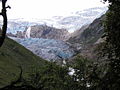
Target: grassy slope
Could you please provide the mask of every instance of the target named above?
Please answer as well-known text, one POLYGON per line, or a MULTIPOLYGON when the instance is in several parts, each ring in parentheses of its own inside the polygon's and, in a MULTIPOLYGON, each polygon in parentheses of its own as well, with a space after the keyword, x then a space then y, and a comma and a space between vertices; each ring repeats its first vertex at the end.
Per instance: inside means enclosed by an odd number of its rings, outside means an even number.
POLYGON ((47 62, 48 61, 43 60, 35 55, 33 53, 26 49, 25 48, 14 41, 10 39, 7 38, 4 43, 4 44, 0 49, 0 88, 10 84, 12 80, 13 81, 16 80, 19 76, 20 70, 19 66, 21 66, 23 70, 23 75, 21 75, 25 78, 27 77, 28 73, 31 73, 33 69, 33 67, 37 67, 42 69, 43 67, 47 62))

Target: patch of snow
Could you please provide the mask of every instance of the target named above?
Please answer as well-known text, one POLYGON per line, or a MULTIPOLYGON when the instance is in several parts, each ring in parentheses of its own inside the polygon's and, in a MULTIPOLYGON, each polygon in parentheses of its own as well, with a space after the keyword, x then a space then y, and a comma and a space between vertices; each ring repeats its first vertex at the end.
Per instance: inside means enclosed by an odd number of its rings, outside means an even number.
POLYGON ((31 27, 28 27, 28 28, 25 34, 25 38, 30 38, 31 27))
POLYGON ((74 75, 75 71, 73 68, 69 67, 69 71, 71 72, 67 73, 71 76, 74 75))
POLYGON ((87 85, 88 88, 91 86, 88 82, 87 85))
POLYGON ((63 64, 66 65, 66 61, 64 60, 63 59, 63 64))

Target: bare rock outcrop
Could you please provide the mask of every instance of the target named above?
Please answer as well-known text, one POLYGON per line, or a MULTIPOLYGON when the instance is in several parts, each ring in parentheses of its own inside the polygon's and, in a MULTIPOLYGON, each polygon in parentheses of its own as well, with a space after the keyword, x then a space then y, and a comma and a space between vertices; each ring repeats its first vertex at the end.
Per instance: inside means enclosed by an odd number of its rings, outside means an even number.
POLYGON ((24 37, 27 38, 41 38, 48 39, 63 40, 67 40, 69 37, 69 32, 67 30, 63 29, 59 29, 45 25, 37 25, 29 27, 28 28, 25 32, 24 37))

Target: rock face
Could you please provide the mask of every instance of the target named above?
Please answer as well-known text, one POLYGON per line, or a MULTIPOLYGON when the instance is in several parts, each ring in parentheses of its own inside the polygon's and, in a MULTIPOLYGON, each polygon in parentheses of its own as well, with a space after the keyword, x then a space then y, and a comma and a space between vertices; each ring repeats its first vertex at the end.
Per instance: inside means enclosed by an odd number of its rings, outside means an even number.
POLYGON ((34 38, 39 38, 52 39, 60 40, 64 40, 68 39, 69 34, 67 30, 63 29, 59 29, 52 27, 50 27, 46 25, 34 25, 36 26, 32 26, 28 28, 25 32, 25 38, 31 38, 29 37, 34 38))
POLYGON ((50 60, 60 60, 67 59, 71 57, 75 54, 74 48, 70 48, 72 47, 67 43, 63 41, 51 39, 35 38, 30 38, 22 39, 14 38, 15 41, 16 39, 16 41, 24 46, 30 50, 35 54, 43 58, 43 59, 50 60))
POLYGON ((79 36, 83 33, 85 29, 87 29, 89 25, 85 25, 83 26, 78 30, 77 30, 74 32, 70 34, 70 39, 74 38, 75 36, 77 40, 77 37, 79 40, 78 36, 79 36))
POLYGON ((104 42, 104 40, 105 39, 101 38, 104 34, 104 29, 103 22, 105 19, 105 15, 101 16, 101 17, 94 20, 86 29, 84 27, 84 31, 83 29, 82 34, 78 29, 77 33, 79 34, 74 34, 74 36, 69 39, 68 42, 69 42, 74 45, 74 46, 79 45, 78 48, 80 47, 80 51, 79 53, 85 57, 87 57, 94 60, 98 58, 97 55, 98 52, 96 50, 97 46, 102 42, 104 42))
MULTIPOLYGON (((77 43, 85 45, 92 44, 96 43, 102 36, 104 32, 103 20, 105 19, 105 15, 101 16, 102 17, 95 19, 86 29, 85 27, 83 31, 82 32, 83 33, 77 34, 76 33, 76 37, 75 35, 68 40, 69 42, 73 43, 77 43)), ((82 30, 76 32, 78 33, 81 32, 81 31, 82 30)))
POLYGON ((65 29, 59 29, 45 25, 36 25, 32 26, 28 26, 28 29, 26 25, 26 29, 22 31, 16 31, 16 34, 12 33, 8 33, 7 35, 11 37, 24 38, 41 38, 48 39, 63 40, 64 41, 68 39, 70 36, 69 32, 65 29))

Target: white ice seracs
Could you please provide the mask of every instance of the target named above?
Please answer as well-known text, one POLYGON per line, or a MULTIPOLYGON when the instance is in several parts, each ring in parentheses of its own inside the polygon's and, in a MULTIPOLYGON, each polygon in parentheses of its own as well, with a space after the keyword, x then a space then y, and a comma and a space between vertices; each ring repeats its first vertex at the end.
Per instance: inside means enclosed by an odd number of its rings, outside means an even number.
POLYGON ((25 35, 25 38, 30 38, 31 29, 31 25, 29 28, 28 26, 28 30, 27 28, 25 35))

